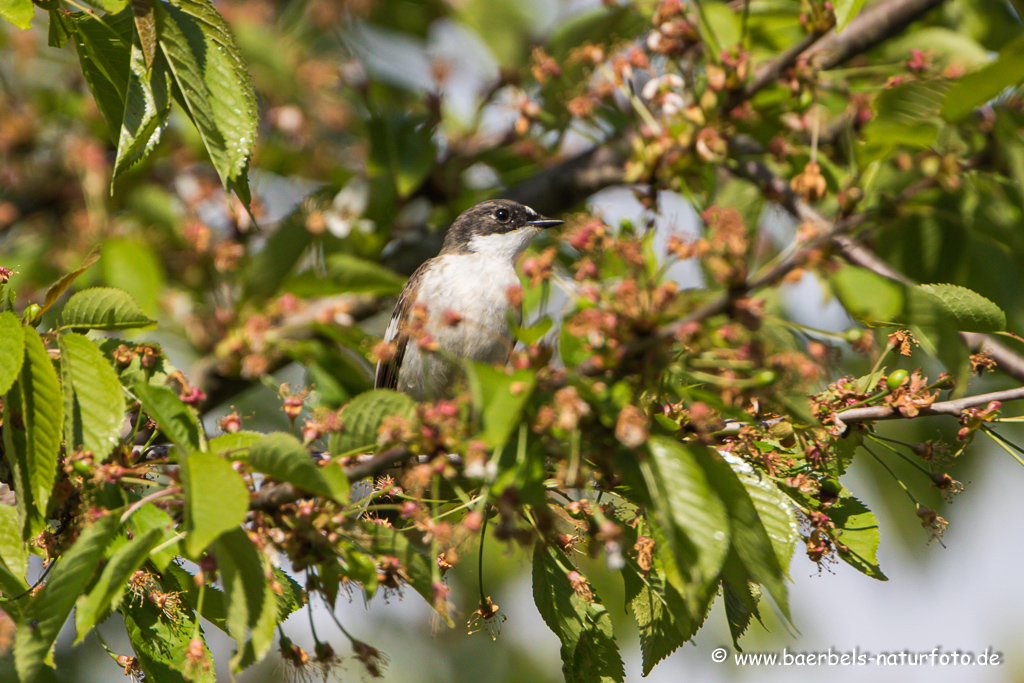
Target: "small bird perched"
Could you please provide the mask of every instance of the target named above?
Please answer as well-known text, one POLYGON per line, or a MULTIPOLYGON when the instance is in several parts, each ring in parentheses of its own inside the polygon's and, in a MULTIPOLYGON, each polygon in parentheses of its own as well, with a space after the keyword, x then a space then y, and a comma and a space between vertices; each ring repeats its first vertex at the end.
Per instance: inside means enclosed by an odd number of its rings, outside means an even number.
POLYGON ((460 214, 448 231, 439 255, 427 261, 414 272, 399 297, 383 339, 394 344, 394 356, 377 364, 375 387, 397 389, 420 401, 445 396, 457 376, 460 359, 494 363, 508 360, 513 344, 509 319, 521 320, 521 311, 510 303, 509 290, 520 284, 514 264, 536 235, 543 229, 562 224, 562 220, 542 217, 532 209, 514 201, 501 199, 482 202, 460 214))

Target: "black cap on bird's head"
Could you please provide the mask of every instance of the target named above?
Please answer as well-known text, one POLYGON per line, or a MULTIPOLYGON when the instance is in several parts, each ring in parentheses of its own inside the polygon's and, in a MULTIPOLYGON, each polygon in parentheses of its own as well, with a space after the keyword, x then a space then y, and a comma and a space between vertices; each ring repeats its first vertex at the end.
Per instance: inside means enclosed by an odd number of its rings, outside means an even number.
POLYGON ((531 229, 529 235, 524 235, 524 246, 538 229, 543 229, 562 224, 562 220, 543 217, 531 208, 512 200, 504 199, 484 201, 468 209, 459 215, 447 232, 442 249, 442 253, 457 253, 471 251, 470 245, 475 237, 483 238, 493 235, 506 235, 526 228, 531 229))

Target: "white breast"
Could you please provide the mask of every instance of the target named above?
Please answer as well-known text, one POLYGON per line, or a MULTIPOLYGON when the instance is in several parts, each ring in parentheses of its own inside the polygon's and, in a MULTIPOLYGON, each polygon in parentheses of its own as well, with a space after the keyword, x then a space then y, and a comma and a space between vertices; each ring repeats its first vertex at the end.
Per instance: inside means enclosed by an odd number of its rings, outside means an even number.
POLYGON ((399 375, 399 389, 420 400, 440 397, 453 382, 461 358, 483 362, 496 363, 507 360, 514 344, 510 329, 510 320, 517 322, 520 312, 509 305, 508 291, 520 284, 510 255, 500 252, 445 254, 435 259, 419 285, 416 302, 427 305, 428 320, 426 328, 437 344, 438 350, 433 353, 423 353, 415 340, 409 340, 399 375), (459 322, 449 325, 449 311, 456 315, 459 322))

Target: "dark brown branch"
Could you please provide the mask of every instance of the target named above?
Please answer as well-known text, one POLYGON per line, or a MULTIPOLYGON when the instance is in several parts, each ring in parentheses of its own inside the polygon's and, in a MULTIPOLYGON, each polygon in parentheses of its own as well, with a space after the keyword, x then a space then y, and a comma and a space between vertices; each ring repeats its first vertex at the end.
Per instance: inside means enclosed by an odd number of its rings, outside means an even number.
POLYGON ((1004 345, 984 334, 962 332, 961 336, 973 352, 987 351, 996 363, 997 369, 1019 381, 1024 382, 1024 357, 1008 348, 1004 345))
POLYGON ((263 485, 250 501, 249 509, 271 513, 275 512, 285 505, 292 503, 306 496, 290 483, 268 483, 263 485))
POLYGON ((906 27, 943 2, 943 0, 889 0, 869 6, 859 13, 840 33, 833 29, 807 51, 806 58, 812 66, 825 70, 834 68, 845 62, 854 56, 865 52, 903 31, 906 27))
MULTIPOLYGON (((935 403, 930 406, 919 408, 919 413, 915 417, 922 417, 939 415, 948 416, 958 416, 967 408, 977 407, 986 405, 993 401, 1005 402, 1024 399, 1024 387, 1018 387, 1013 389, 965 397, 958 399, 935 403)), ((910 417, 902 414, 898 409, 888 405, 880 405, 848 409, 837 413, 838 417, 845 423, 899 419, 910 419, 910 417)))
POLYGON ((624 165, 628 148, 620 142, 605 142, 578 155, 541 171, 508 190, 503 197, 518 201, 531 207, 544 215, 554 215, 577 205, 601 189, 622 183, 624 179, 624 165))
MULTIPOLYGON (((395 447, 383 451, 366 460, 359 462, 344 469, 346 477, 352 482, 381 474, 392 467, 413 457, 412 453, 403 447, 395 447)), ((250 501, 250 509, 274 513, 283 506, 304 498, 313 497, 289 483, 268 483, 263 485, 250 501)))
POLYGON ((346 468, 345 473, 349 481, 356 481, 364 478, 378 475, 397 464, 412 458, 413 454, 404 447, 399 446, 382 451, 371 458, 346 468))

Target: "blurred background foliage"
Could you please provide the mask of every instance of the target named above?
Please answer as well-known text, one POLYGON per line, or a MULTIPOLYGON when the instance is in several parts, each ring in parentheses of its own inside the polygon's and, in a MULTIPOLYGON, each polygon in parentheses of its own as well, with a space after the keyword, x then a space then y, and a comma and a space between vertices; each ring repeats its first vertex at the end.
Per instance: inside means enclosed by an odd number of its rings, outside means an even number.
MULTIPOLYGON (((761 65, 830 26, 832 16, 848 22, 865 3, 770 0, 692 3, 660 23, 658 13, 674 11, 673 2, 590 2, 583 0, 313 0, 306 2, 218 2, 251 73, 258 101, 258 139, 251 160, 252 215, 224 189, 198 133, 176 106, 152 154, 111 181, 116 145, 84 79, 73 47, 49 48, 44 11, 38 9, 31 30, 0 27, 0 252, 22 304, 41 301, 47 286, 102 244, 102 257, 77 284, 123 287, 161 324, 154 334, 173 362, 206 393, 208 424, 235 406, 252 429, 287 425, 272 387, 281 380, 313 383, 323 404, 337 407, 373 385, 368 357, 407 274, 438 249, 443 230, 460 211, 483 199, 503 195, 521 198, 546 215, 599 210, 616 213, 608 188, 638 187, 629 204, 634 224, 700 230, 660 211, 669 194, 700 211, 712 205, 733 206, 754 226, 765 262, 790 242, 798 224, 769 202, 780 197, 751 179, 743 162, 756 158, 826 217, 871 213, 858 239, 912 281, 957 283, 983 294, 1006 311, 1011 331, 1024 328, 1024 147, 1021 81, 1024 57, 1019 5, 1009 1, 947 0, 897 35, 835 64, 826 55, 797 62, 748 97, 737 97, 761 65)), ((540 680, 559 677, 529 644, 529 627, 497 642, 457 630, 428 635, 425 609, 408 619, 385 607, 370 631, 377 628, 402 680, 540 680), (442 660, 415 675, 405 655, 442 660)), ((914 562, 932 555, 893 478, 869 461, 853 473, 874 485, 887 543, 905 543, 914 562)), ((511 554, 486 563, 486 581, 511 620, 523 619, 529 589, 521 573, 530 560, 511 554)), ((797 290, 779 290, 795 319, 842 329, 853 322, 822 307, 825 289, 797 290)), ((956 428, 929 420, 885 427, 883 432, 913 443, 956 428)), ((598 562, 579 558, 609 606, 620 605, 616 585, 598 562)), ((59 653, 83 680, 110 680, 109 670, 97 678, 85 650, 59 653)), ((865 374, 868 361, 845 352, 834 373, 865 374)), ((273 662, 247 674, 244 680, 268 680, 286 672, 273 662)), ((1010 386, 998 373, 971 388, 973 392, 1010 386)), ((970 457, 957 470, 964 482, 976 478, 970 457)), ((623 610, 609 607, 617 628, 629 631, 623 610)), ((942 511, 939 493, 926 491, 921 500, 942 511)), ((473 591, 467 589, 461 614, 473 612, 473 591)), ((573 253, 562 246, 557 259, 568 264, 573 253)), ((722 620, 708 626, 726 640, 722 620)))

